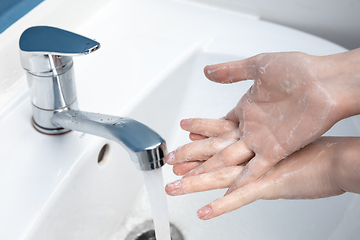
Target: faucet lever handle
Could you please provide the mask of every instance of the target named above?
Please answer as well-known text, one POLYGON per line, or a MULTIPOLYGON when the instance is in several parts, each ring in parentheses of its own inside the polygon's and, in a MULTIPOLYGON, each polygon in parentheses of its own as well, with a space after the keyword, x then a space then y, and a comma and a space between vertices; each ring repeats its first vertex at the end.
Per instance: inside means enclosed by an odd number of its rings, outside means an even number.
POLYGON ((21 51, 28 52, 66 56, 70 56, 85 55, 90 53, 96 50, 100 47, 100 43, 93 40, 77 34, 61 29, 53 27, 45 26, 34 26, 36 27, 31 27, 25 30, 21 36, 19 43, 21 51))
POLYGON ((36 74, 48 73, 59 68, 64 68, 67 64, 72 63, 72 56, 85 55, 95 51, 100 48, 100 43, 91 39, 85 37, 62 29, 46 26, 36 26, 26 29, 21 36, 19 42, 21 62, 24 69, 36 74), (61 60, 54 60, 52 65, 51 60, 54 56, 58 59, 63 59, 61 60))

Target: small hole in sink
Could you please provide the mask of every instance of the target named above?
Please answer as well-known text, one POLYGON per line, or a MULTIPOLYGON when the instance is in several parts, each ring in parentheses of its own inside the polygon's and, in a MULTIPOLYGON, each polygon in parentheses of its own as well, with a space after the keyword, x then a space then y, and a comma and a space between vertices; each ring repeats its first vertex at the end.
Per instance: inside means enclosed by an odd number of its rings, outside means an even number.
MULTIPOLYGON (((125 239, 126 240, 156 240, 154 226, 154 224, 152 220, 148 220, 143 223, 137 226, 129 233, 125 239)), ((180 231, 174 224, 170 223, 170 228, 171 240, 184 240, 184 238, 181 232, 180 231)))
POLYGON ((98 164, 102 166, 106 165, 108 161, 109 155, 108 157, 109 153, 109 148, 110 148, 108 144, 105 144, 100 151, 98 157, 98 164))

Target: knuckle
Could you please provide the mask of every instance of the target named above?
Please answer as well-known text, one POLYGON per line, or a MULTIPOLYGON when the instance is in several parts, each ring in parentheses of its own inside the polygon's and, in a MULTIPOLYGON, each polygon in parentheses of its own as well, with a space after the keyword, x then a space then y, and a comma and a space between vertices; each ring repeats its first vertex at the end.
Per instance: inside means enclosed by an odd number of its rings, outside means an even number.
POLYGON ((221 133, 227 132, 234 129, 235 128, 235 124, 233 122, 229 121, 225 121, 227 120, 223 121, 219 124, 219 129, 221 133))
MULTIPOLYGON (((258 159, 251 160, 248 165, 246 169, 248 171, 246 174, 249 175, 256 177, 259 177, 269 171, 274 164, 270 161, 268 159, 262 158, 256 158, 258 159)), ((245 174, 245 172, 243 173, 245 174)))
POLYGON ((232 141, 229 140, 231 139, 226 139, 218 137, 213 137, 209 138, 210 140, 209 147, 215 151, 219 151, 223 149, 229 145, 230 143, 231 141, 232 144, 232 141))
POLYGON ((257 63, 263 60, 264 60, 270 56, 271 56, 271 53, 262 53, 258 54, 252 57, 252 59, 251 59, 253 64, 256 65, 257 65, 257 63))
POLYGON ((218 173, 216 177, 217 180, 221 182, 226 182, 228 180, 229 176, 227 172, 226 173, 225 169, 220 169, 222 170, 218 171, 218 173))
POLYGON ((230 151, 228 151, 224 150, 224 151, 219 152, 218 157, 220 161, 226 162, 226 160, 231 158, 232 157, 230 151))
POLYGON ((187 147, 185 144, 184 146, 178 147, 175 151, 175 158, 178 158, 182 156, 183 154, 183 153, 187 147))
POLYGON ((202 134, 205 130, 206 132, 206 121, 202 119, 192 119, 191 123, 190 124, 190 128, 193 133, 202 134))
POLYGON ((200 119, 194 118, 193 118, 190 123, 190 127, 192 127, 193 128, 198 126, 201 121, 200 119))
POLYGON ((193 143, 190 143, 176 149, 175 154, 175 160, 179 162, 181 162, 189 160, 189 154, 191 151, 193 143))
POLYGON ((210 139, 209 137, 209 147, 213 149, 217 149, 220 143, 221 143, 219 138, 215 137, 211 137, 210 139))

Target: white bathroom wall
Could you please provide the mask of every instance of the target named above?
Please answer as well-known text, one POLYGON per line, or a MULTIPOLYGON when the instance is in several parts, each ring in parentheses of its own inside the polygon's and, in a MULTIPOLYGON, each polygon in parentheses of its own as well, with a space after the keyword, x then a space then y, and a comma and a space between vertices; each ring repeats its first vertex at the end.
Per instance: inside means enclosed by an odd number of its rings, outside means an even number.
POLYGON ((281 24, 313 34, 331 41, 349 49, 360 48, 360 0, 183 0, 185 1, 202 3, 230 10, 259 16, 261 19, 281 24))
POLYGON ((27 13, 36 6, 44 0, 1 0, 0 9, 0 33, 1 33, 5 30, 12 24, 27 13))

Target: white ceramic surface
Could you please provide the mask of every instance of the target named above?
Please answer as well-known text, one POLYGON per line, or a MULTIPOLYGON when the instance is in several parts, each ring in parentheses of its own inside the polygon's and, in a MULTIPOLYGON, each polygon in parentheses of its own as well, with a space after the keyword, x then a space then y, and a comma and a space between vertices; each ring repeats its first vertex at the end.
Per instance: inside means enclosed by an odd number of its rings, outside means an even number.
MULTIPOLYGON (((6 44, 0 46, 2 69, 1 81, 5 79, 15 84, 6 85, 1 98, 0 127, 0 239, 119 239, 129 225, 149 217, 145 210, 142 216, 138 214, 143 209, 147 209, 143 194, 141 173, 136 170, 124 149, 109 141, 75 132, 59 136, 48 136, 36 132, 30 124, 31 108, 26 92, 26 81, 18 62, 17 41, 22 31, 27 27, 40 24, 61 27, 97 39, 103 47, 93 54, 75 59, 75 68, 79 106, 82 110, 134 117, 156 130, 168 141, 169 151, 187 142, 187 135, 179 130, 178 121, 185 117, 222 117, 250 86, 251 82, 223 86, 207 81, 202 73, 202 68, 207 64, 244 58, 261 52, 280 51, 302 51, 312 54, 322 55, 345 51, 341 47, 321 39, 287 28, 261 21, 255 18, 211 8, 190 5, 177 1, 153 0, 107 1, 99 8, 91 2, 83 0, 63 0, 60 5, 56 0, 49 0, 44 2, 5 32, 0 37, 6 44), (105 143, 110 146, 106 164, 100 166, 97 162, 98 154, 105 143)), ((206 222, 196 219, 196 209, 222 194, 219 190, 208 193, 169 198, 171 220, 181 228, 188 239, 340 239, 352 239, 360 234, 356 227, 356 220, 360 215, 358 208, 359 199, 358 195, 348 194, 333 198, 311 201, 260 201, 228 215, 206 222)), ((340 123, 330 131, 330 135, 359 135, 357 117, 340 123)), ((174 179, 170 167, 164 167, 166 182, 174 179)))
MULTIPOLYGON (((216 190, 205 193, 199 193, 173 197, 168 197, 170 221, 180 228, 187 240, 204 239, 249 239, 253 240, 272 239, 315 239, 357 239, 360 233, 358 226, 358 221, 360 214, 360 196, 355 194, 347 193, 341 196, 315 200, 287 200, 265 201, 261 200, 230 213, 208 221, 202 221, 197 218, 196 212, 199 208, 224 195, 225 190, 216 190)), ((166 83, 173 85, 181 81, 184 87, 178 86, 179 91, 173 93, 171 99, 184 99, 177 107, 179 111, 172 130, 168 140, 172 149, 188 142, 188 134, 180 129, 177 125, 181 118, 196 117, 203 117, 218 118, 226 114, 227 110, 234 106, 240 97, 251 86, 251 82, 244 82, 233 85, 220 85, 206 80, 202 72, 202 66, 219 61, 229 61, 243 57, 212 53, 200 48, 182 65, 166 78, 165 82, 155 93, 167 90, 173 91, 174 88, 168 87, 166 83)), ((144 192, 128 215, 123 226, 119 230, 114 240, 121 240, 132 227, 151 217, 146 192, 144 192)), ((359 129, 360 117, 356 116, 339 122, 324 135, 330 136, 359 136, 359 129)), ((144 99, 139 110, 132 113, 139 119, 149 119, 147 110, 152 104, 161 103, 155 96, 159 94, 155 94, 144 99)), ((173 181, 178 178, 172 174, 170 166, 164 168, 166 182, 173 181)), ((168 103, 163 106, 171 115, 175 104, 168 103)), ((149 122, 156 129, 162 130, 162 125, 155 120, 149 122)))

